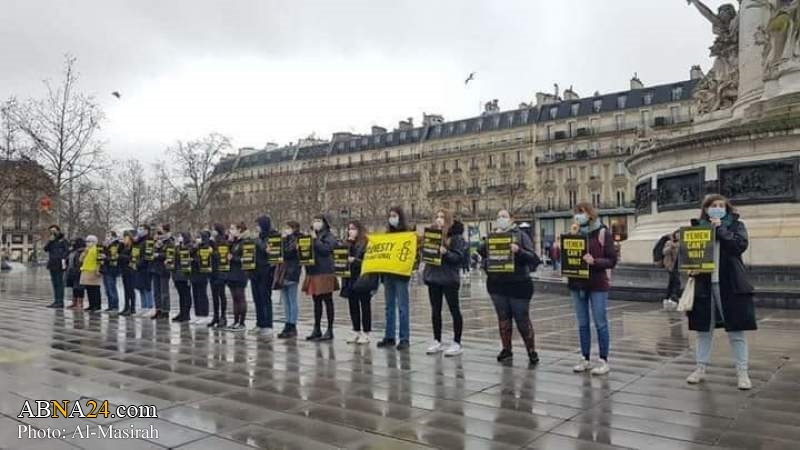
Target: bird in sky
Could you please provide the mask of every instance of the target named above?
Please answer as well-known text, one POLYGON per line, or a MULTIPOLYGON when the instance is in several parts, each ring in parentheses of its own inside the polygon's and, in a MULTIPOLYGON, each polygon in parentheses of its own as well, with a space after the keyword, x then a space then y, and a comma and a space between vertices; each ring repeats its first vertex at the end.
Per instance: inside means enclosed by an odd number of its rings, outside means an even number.
POLYGON ((471 72, 464 82, 465 86, 471 81, 475 79, 476 72, 471 72))
POLYGON ((115 91, 110 94, 118 99, 122 98, 121 97, 121 94, 117 91, 115 91))

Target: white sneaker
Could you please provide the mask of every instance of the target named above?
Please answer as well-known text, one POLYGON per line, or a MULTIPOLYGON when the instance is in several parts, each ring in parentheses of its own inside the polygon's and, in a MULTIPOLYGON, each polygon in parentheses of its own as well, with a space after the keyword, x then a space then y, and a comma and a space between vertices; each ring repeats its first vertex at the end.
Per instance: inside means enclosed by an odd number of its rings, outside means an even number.
POLYGON ((347 339, 346 338, 346 343, 351 344, 357 343, 360 337, 360 332, 352 331, 351 331, 347 339))
POLYGON ((678 303, 670 299, 665 299, 664 302, 664 309, 668 311, 675 311, 677 308, 678 303))
POLYGON ((270 337, 270 339, 273 335, 273 329, 268 327, 264 327, 266 328, 261 328, 259 332, 259 335, 263 337, 270 337))
POLYGON ((705 377, 706 373, 706 369, 703 367, 697 367, 686 379, 687 383, 692 384, 697 384, 703 381, 705 377))
POLYGON ((252 327, 254 328, 247 329, 245 328, 247 333, 250 334, 259 334, 261 329, 258 327, 252 327))
POLYGON ((152 315, 153 314, 153 310, 151 309, 143 309, 139 312, 138 316, 141 317, 148 317, 152 315))
POLYGON ((737 371, 737 383, 738 389, 743 390, 748 390, 752 389, 752 383, 749 376, 748 372, 746 370, 737 371))
POLYGON ((610 368, 607 362, 607 361, 600 359, 599 361, 599 365, 591 369, 591 374, 596 376, 608 374, 610 370, 610 368))
POLYGON ((359 344, 366 344, 370 343, 370 337, 368 332, 361 332, 357 338, 356 343, 359 344))
POLYGON ((445 349, 444 348, 440 341, 433 341, 432 345, 427 349, 426 354, 436 354, 441 352, 445 349))
POLYGON ((444 356, 449 357, 457 356, 463 353, 463 349, 461 345, 461 344, 454 342, 445 350, 444 351, 444 356))
POLYGON ((577 373, 582 372, 588 371, 592 368, 591 363, 589 360, 581 358, 580 362, 578 364, 573 367, 573 371, 577 373))

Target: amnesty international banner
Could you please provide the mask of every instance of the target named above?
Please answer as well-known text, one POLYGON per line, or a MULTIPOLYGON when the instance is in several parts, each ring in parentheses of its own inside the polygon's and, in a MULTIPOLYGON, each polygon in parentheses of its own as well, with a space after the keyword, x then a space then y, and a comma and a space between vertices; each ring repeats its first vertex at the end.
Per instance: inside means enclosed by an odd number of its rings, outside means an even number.
POLYGON ((377 273, 391 274, 403 276, 411 276, 417 251, 417 236, 415 232, 397 232, 399 233, 370 234, 362 266, 362 274, 377 273))
POLYGON ((335 275, 344 278, 349 278, 351 274, 349 268, 350 267, 348 259, 350 248, 346 245, 338 245, 333 249, 334 269, 335 275))
POLYGON ((513 254, 511 250, 511 245, 513 242, 513 237, 511 233, 492 233, 487 238, 487 253, 488 257, 486 267, 487 273, 513 273, 515 267, 513 254))
POLYGON ((681 227, 679 234, 680 238, 679 259, 679 270, 683 272, 687 272, 691 271, 705 273, 710 273, 714 272, 715 267, 713 246, 715 241, 715 228, 710 226, 681 227))
POLYGON ((279 264, 283 262, 283 242, 281 236, 269 236, 267 240, 268 246, 267 257, 269 265, 275 265, 279 264))
POLYGON ((422 260, 427 264, 437 266, 441 265, 441 256, 440 249, 443 245, 443 235, 442 230, 426 228, 423 235, 422 252, 422 260))
POLYGON ((584 261, 583 256, 588 252, 588 242, 587 237, 579 235, 562 235, 561 240, 561 250, 562 276, 581 279, 589 279, 590 275, 588 264, 584 261))
POLYGON ((297 238, 297 245, 299 256, 299 263, 304 266, 315 265, 313 247, 313 238, 307 235, 303 235, 297 238))

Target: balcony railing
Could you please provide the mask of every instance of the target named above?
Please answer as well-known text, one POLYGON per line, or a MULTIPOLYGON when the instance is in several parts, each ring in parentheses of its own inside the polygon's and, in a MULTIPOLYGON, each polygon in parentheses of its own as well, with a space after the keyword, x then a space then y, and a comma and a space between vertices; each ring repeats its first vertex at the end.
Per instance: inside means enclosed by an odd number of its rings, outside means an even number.
POLYGON ((590 149, 580 150, 573 152, 559 152, 535 158, 535 165, 545 165, 568 161, 588 160, 620 156, 632 155, 633 147, 613 147, 605 149, 590 149))

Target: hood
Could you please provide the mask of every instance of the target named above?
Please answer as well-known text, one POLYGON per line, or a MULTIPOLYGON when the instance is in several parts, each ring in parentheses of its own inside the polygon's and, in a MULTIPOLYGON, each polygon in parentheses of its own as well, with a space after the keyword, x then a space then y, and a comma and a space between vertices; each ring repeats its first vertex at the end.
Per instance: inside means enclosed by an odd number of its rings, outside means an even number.
POLYGON ((192 243, 192 237, 190 233, 188 232, 181 232, 180 235, 182 239, 182 245, 186 246, 187 245, 191 245, 192 243))
POLYGON ((260 228, 259 238, 266 238, 270 234, 271 230, 271 221, 270 217, 266 215, 261 215, 256 221, 260 228))
POLYGON ((331 224, 332 220, 330 215, 328 214, 319 214, 312 217, 315 219, 322 219, 324 225, 323 229, 329 232, 331 228, 331 224))
POLYGON ((463 236, 464 230, 464 224, 457 220, 455 220, 450 228, 447 233, 448 237, 451 236, 463 236))
POLYGON ((216 239, 218 241, 226 240, 226 234, 227 232, 225 228, 222 224, 217 223, 213 225, 213 229, 216 233, 217 236, 216 239))
POLYGON ((204 244, 209 244, 210 242, 211 234, 209 231, 205 230, 201 231, 200 235, 201 243, 204 244))

